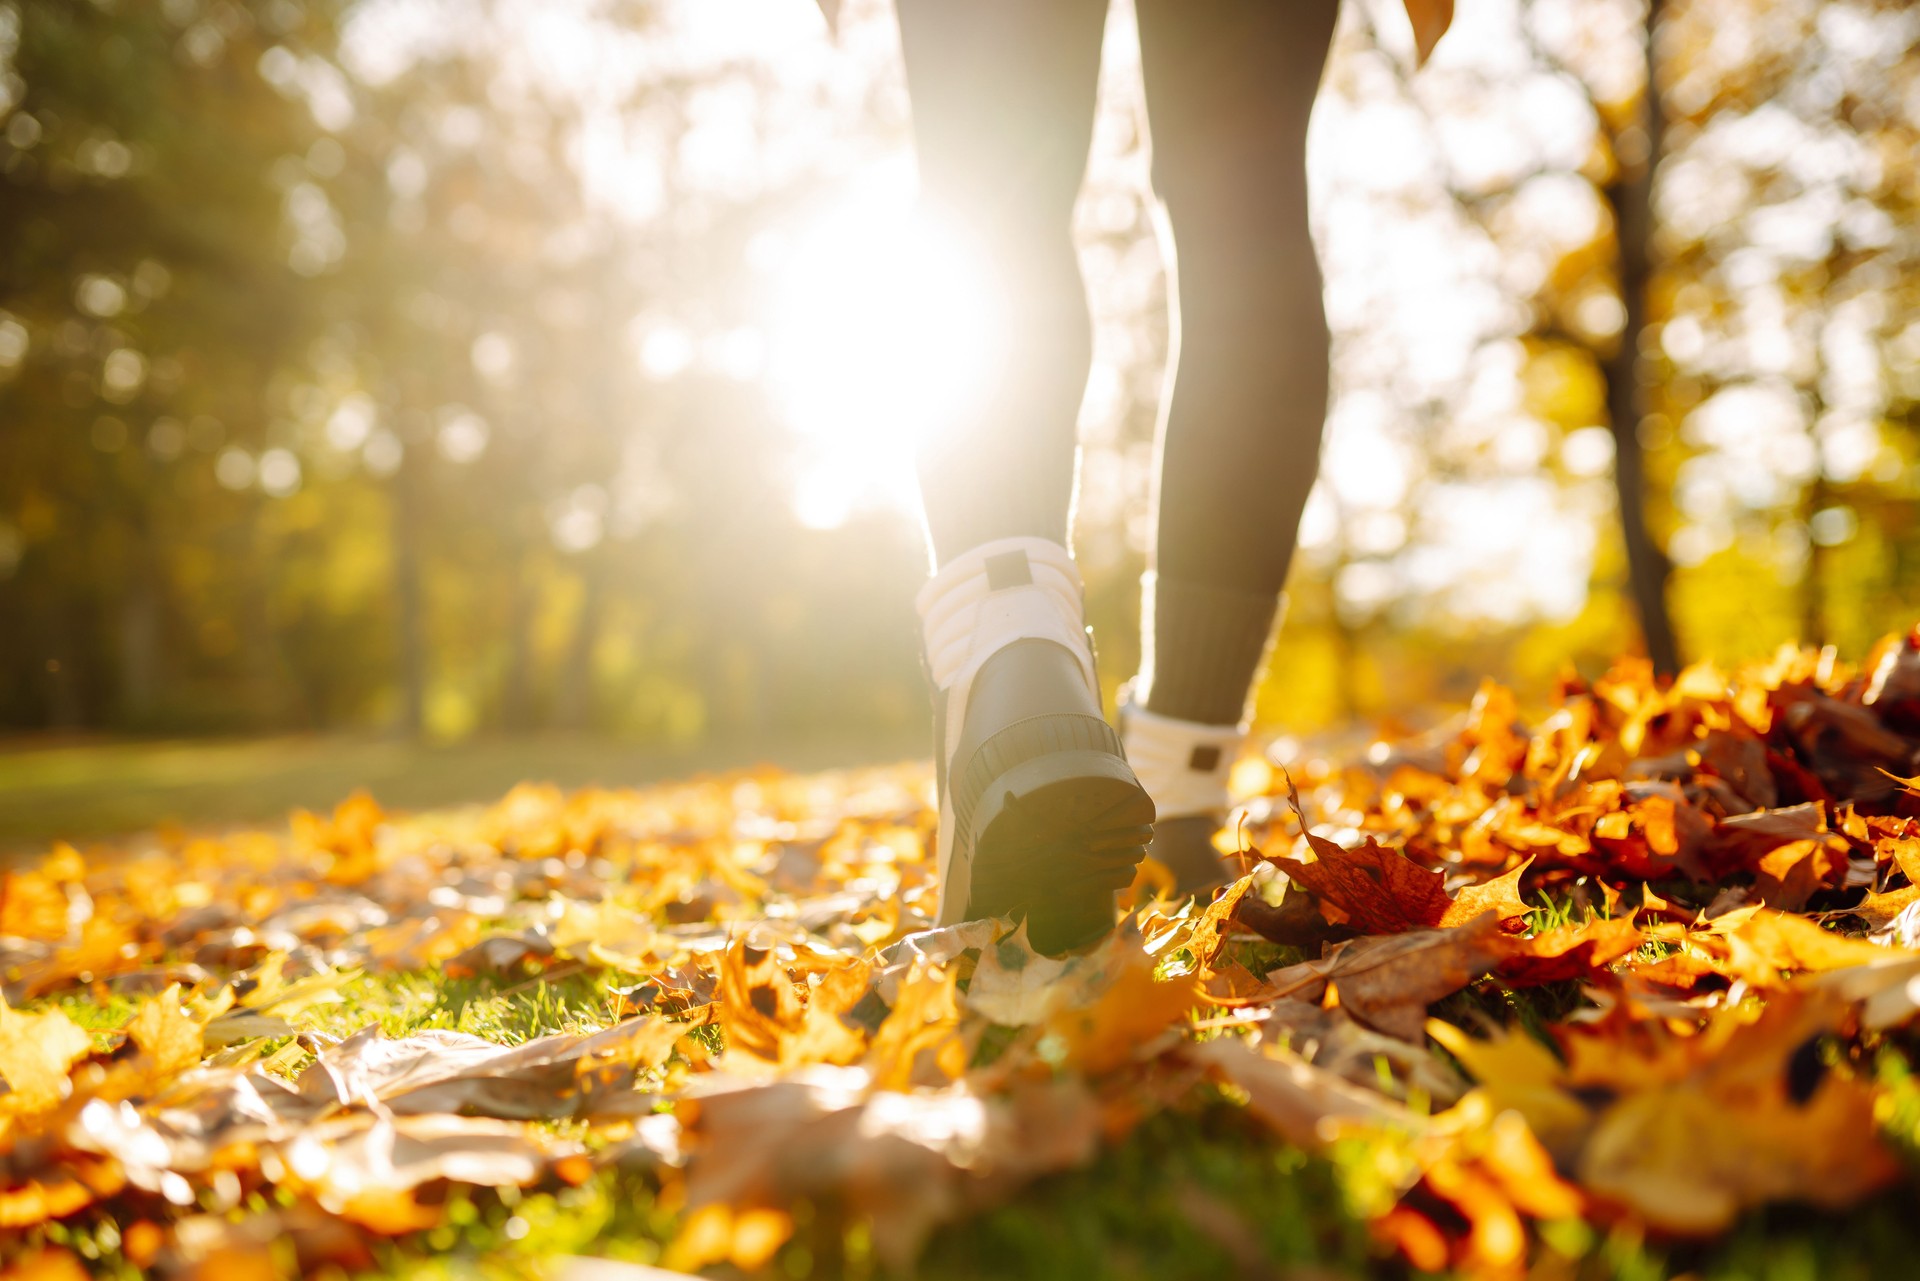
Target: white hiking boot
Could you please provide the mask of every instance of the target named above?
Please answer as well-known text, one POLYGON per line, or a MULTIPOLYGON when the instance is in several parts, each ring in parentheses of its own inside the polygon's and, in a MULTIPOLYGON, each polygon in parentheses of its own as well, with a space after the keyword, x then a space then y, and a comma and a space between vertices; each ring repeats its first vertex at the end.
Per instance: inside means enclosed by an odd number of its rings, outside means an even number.
POLYGON ((1153 832, 1154 804, 1128 765, 1119 738, 1102 715, 1078 572, 1066 548, 1045 538, 1019 537, 981 545, 948 562, 918 594, 928 673, 935 692, 936 763, 940 797, 937 922, 943 925, 987 915, 1026 917, 1029 939, 1040 951, 1059 952, 1093 940, 1115 924, 1113 893, 1129 884, 1153 832))
POLYGON ((1158 817, 1149 855, 1171 870, 1180 894, 1202 891, 1238 877, 1238 868, 1214 847, 1213 838, 1225 823, 1231 804, 1228 787, 1229 774, 1247 742, 1248 725, 1209 725, 1155 714, 1134 702, 1131 689, 1124 696, 1118 713, 1126 756, 1156 805, 1158 817))

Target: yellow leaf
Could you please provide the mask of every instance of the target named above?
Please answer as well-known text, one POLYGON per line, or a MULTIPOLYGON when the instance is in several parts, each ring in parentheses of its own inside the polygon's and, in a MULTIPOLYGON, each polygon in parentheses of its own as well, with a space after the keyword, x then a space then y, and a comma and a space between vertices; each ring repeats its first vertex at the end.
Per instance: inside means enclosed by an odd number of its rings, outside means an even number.
POLYGON ((1577 1150, 1592 1120, 1588 1111, 1565 1087, 1565 1069, 1549 1049, 1524 1031, 1496 1029, 1485 1039, 1476 1038, 1452 1024, 1434 1018, 1427 1023, 1428 1034, 1455 1057, 1481 1087, 1452 1111, 1464 1117, 1484 1101, 1495 1113, 1510 1110, 1519 1114, 1546 1149, 1560 1157, 1577 1150))
POLYGON ((146 1002, 127 1027, 127 1034, 147 1059, 154 1078, 172 1077, 199 1065, 204 1052, 202 1025, 186 1014, 180 1005, 178 984, 146 1002))
POLYGON ((1049 1031, 1062 1037, 1068 1048, 1068 1060, 1088 1075, 1097 1075, 1127 1062, 1182 1017, 1199 1001, 1197 979, 1191 975, 1162 982, 1154 979, 1154 958, 1137 951, 1125 955, 1120 969, 1109 987, 1089 1006, 1057 1010, 1047 1024, 1049 1031))
POLYGON ((1805 1105, 1795 1105, 1775 1090, 1734 1093, 1709 1090, 1693 1082, 1625 1097, 1602 1114, 1581 1158, 1578 1176, 1589 1188, 1632 1207, 1650 1223, 1675 1232, 1708 1233, 1726 1228, 1741 1209, 1775 1199, 1795 1199, 1835 1208, 1846 1206, 1893 1178, 1898 1169, 1876 1139, 1873 1091, 1861 1082, 1830 1076, 1805 1105))
POLYGON ((57 1106, 68 1094, 68 1073, 72 1064, 91 1050, 91 1038, 59 1009, 38 1013, 14 1012, 0 997, 0 1075, 11 1089, 2 1105, 16 1114, 34 1114, 57 1106))
POLYGON ((60 1247, 44 1247, 19 1258, 0 1273, 0 1281, 86 1281, 89 1273, 72 1252, 60 1247))
POLYGON ((749 1273, 763 1267, 792 1234, 792 1218, 782 1211, 762 1208, 737 1210, 723 1203, 711 1203, 689 1214, 675 1240, 669 1245, 664 1262, 669 1271, 689 1271, 726 1260, 749 1273))

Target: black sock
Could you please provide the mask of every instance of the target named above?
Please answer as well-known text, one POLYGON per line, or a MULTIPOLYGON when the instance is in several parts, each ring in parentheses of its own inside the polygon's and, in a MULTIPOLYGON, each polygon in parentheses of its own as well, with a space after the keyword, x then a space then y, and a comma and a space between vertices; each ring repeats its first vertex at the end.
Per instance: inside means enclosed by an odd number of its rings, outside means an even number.
POLYGON ((1150 574, 1143 582, 1143 638, 1150 646, 1142 669, 1147 678, 1146 709, 1158 715, 1213 725, 1234 725, 1244 716, 1251 686, 1270 637, 1279 602, 1277 594, 1255 593, 1198 583, 1181 582, 1150 574))

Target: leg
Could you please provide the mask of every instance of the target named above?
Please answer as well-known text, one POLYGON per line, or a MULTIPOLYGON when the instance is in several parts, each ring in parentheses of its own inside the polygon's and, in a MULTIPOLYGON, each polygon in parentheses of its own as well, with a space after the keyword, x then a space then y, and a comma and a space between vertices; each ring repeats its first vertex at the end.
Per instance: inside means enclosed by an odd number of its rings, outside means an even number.
POLYGON ((1071 216, 1089 150, 1107 0, 899 0, 898 7, 924 201, 965 225, 994 259, 1009 301, 1008 364, 977 421, 923 447, 919 461, 923 501, 937 565, 963 551, 1000 538, 1029 535, 1066 545, 1075 470, 1077 416, 1091 357, 1090 318, 1070 234, 1071 216))
POLYGON ((1030 942, 1048 952, 1075 946, 1113 927, 1113 893, 1128 883, 1151 835, 1153 804, 1127 764, 1117 736, 1104 719, 1086 637, 1081 579, 1067 550, 1076 450, 1076 423, 1091 356, 1090 319, 1069 230, 1089 146, 1107 0, 898 0, 925 202, 939 215, 959 220, 990 253, 1008 309, 1005 366, 974 421, 921 449, 921 488, 938 570, 918 597, 934 694, 941 819, 936 841, 939 925, 984 915, 1024 916, 1030 942))
POLYGON ((1328 340, 1317 261, 1309 232, 1305 167, 1307 126, 1338 11, 1338 0, 1137 0, 1156 186, 1177 244, 1173 371, 1160 429, 1160 464, 1156 479, 1157 534, 1147 639, 1146 706, 1159 715, 1220 726, 1240 721, 1294 550, 1298 522, 1315 477, 1328 383, 1328 340))

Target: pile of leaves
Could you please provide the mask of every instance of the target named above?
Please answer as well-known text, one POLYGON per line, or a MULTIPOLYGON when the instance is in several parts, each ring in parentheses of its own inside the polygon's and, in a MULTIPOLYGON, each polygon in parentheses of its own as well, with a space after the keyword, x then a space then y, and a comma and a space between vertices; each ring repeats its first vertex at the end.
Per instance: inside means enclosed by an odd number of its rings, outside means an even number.
POLYGON ((1723 1234, 1744 1211, 1777 1200, 1841 1209, 1904 1177, 1917 1132, 1909 1080, 1920 1001, 1920 634, 1886 639, 1855 669, 1828 652, 1792 651, 1732 676, 1702 664, 1665 683, 1631 660, 1593 683, 1568 678, 1552 711, 1529 730, 1497 685, 1443 729, 1346 760, 1242 761, 1235 845, 1245 874, 1207 901, 1171 899, 1162 868, 1146 865, 1110 938, 1080 955, 1044 957, 1002 919, 930 929, 933 815, 927 770, 917 766, 806 777, 759 773, 618 793, 521 786, 493 807, 436 815, 388 815, 364 795, 277 832, 158 838, 84 855, 66 846, 5 877, 0 896, 0 1262, 40 1277, 111 1265, 211 1277, 383 1266, 398 1242, 426 1254, 474 1200, 638 1179, 662 1207, 666 1267, 767 1270, 798 1240, 858 1232, 881 1266, 910 1267, 933 1229, 978 1213, 1031 1181, 1094 1163, 1143 1124, 1222 1107, 1268 1142, 1345 1163, 1349 1211, 1368 1221, 1381 1257, 1484 1277, 1520 1276, 1554 1252, 1558 1225, 1578 1223, 1678 1238, 1723 1234), (433 1009, 397 1036, 355 994, 425 976, 428 1003, 568 984, 591 995, 542 1026, 459 1032, 433 1009))

